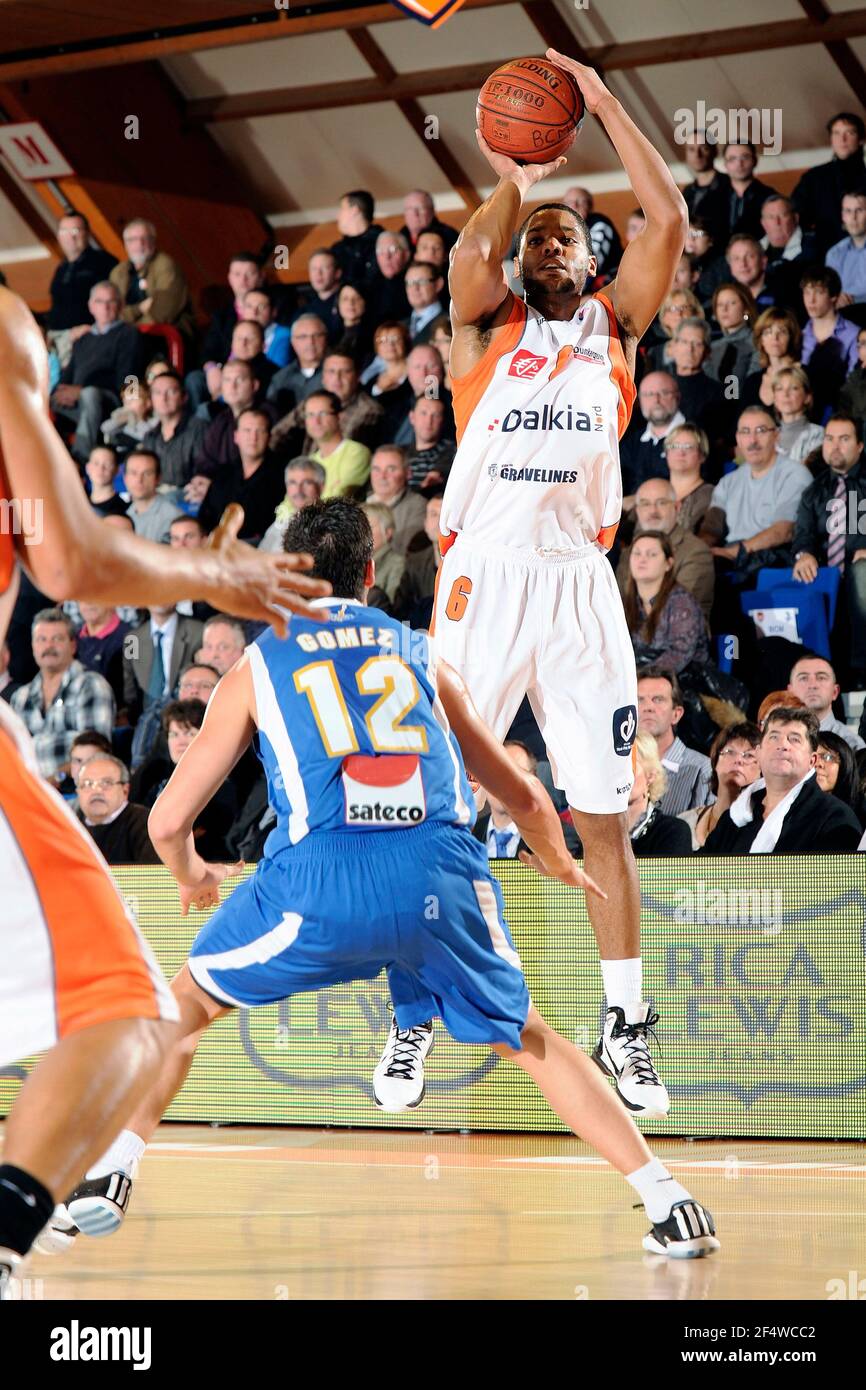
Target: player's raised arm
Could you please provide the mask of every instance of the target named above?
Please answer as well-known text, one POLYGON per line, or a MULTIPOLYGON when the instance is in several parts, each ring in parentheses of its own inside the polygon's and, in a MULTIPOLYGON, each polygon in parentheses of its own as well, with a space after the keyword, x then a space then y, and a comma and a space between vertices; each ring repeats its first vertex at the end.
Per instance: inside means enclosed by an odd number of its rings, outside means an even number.
POLYGON ((564 155, 546 164, 519 166, 509 157, 493 152, 477 129, 476 136, 480 149, 499 178, 499 183, 490 196, 476 211, 465 225, 451 256, 449 279, 453 327, 479 324, 491 318, 510 294, 503 267, 503 260, 509 253, 514 233, 519 223, 523 201, 529 189, 541 179, 559 169, 566 161, 564 155))
MULTIPOLYGON (((330 592, 330 586, 302 575, 309 559, 295 555, 266 555, 236 539, 242 516, 240 507, 215 534, 209 548, 199 551, 172 549, 102 524, 87 500, 76 469, 48 416, 46 391, 47 373, 46 351, 38 329, 25 304, 8 290, 0 287, 0 472, 5 472, 10 498, 16 501, 31 533, 16 538, 17 554, 39 588, 56 602, 68 599, 141 606, 195 599, 206 601, 219 610, 270 623, 282 633, 286 622, 280 608, 308 612, 306 598, 330 592)), ((315 608, 307 615, 318 618, 315 608)))
POLYGON ((447 717, 467 763, 483 786, 506 806, 523 838, 533 851, 533 858, 525 860, 543 874, 604 898, 608 896, 572 859, 566 846, 560 821, 549 795, 537 777, 523 771, 509 757, 477 712, 463 680, 452 667, 439 658, 437 664, 437 688, 447 717))
POLYGON ((673 281, 675 270, 683 251, 688 223, 687 207, 663 159, 634 123, 594 70, 549 48, 546 56, 573 75, 578 82, 588 110, 601 121, 615 148, 646 218, 646 228, 625 250, 614 281, 608 290, 618 318, 628 332, 639 339, 652 322, 673 281))

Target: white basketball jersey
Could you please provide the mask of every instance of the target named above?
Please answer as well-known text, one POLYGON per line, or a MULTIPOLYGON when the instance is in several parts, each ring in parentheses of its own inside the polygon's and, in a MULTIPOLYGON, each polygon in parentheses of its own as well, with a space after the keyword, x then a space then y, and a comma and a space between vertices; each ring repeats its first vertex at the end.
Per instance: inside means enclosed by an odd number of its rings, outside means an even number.
POLYGON ((601 293, 585 301, 570 321, 550 321, 516 297, 503 331, 472 369, 452 385, 459 444, 445 491, 440 522, 444 550, 457 532, 480 542, 519 547, 576 549, 595 542, 606 551, 612 545, 621 512, 622 490, 618 443, 627 426, 636 392, 627 367, 612 303, 601 293))

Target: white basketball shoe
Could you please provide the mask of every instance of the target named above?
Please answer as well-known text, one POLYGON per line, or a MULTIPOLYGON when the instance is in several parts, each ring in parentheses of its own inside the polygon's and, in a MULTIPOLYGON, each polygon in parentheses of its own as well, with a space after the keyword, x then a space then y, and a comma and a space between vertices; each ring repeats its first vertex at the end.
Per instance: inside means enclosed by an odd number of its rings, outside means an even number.
POLYGON ((381 1109, 390 1113, 398 1113, 417 1107, 425 1095, 424 1060, 432 1049, 434 1040, 433 1023, 429 1022, 406 1030, 400 1030, 395 1017, 392 1017, 392 1024, 382 1056, 373 1074, 373 1088, 376 1105, 381 1109))
POLYGON ((631 1113, 648 1118, 666 1118, 670 1107, 670 1098, 656 1071, 648 1047, 647 1034, 658 1021, 658 1014, 651 1013, 650 1004, 640 1003, 626 1008, 614 1007, 607 1010, 602 1036, 592 1054, 592 1059, 606 1074, 614 1079, 619 1096, 631 1113))

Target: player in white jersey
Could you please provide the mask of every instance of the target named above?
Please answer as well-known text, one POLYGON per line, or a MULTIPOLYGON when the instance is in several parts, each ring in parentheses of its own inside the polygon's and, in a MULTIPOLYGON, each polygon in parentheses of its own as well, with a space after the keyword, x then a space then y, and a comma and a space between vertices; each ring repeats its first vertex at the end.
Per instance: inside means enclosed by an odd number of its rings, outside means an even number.
MULTIPOLYGON (((437 581, 433 629, 439 655, 462 674, 484 721, 503 738, 526 694, 548 750, 555 783, 566 793, 589 873, 609 894, 587 903, 599 950, 608 1013, 594 1059, 612 1077, 625 1104, 637 1115, 664 1117, 670 1101, 649 1054, 646 1031, 657 1019, 643 999, 639 886, 625 816, 633 781, 632 746, 638 724, 635 659, 613 571, 605 556, 615 537, 622 501, 619 447, 635 397, 633 378, 637 343, 653 320, 670 285, 684 245, 687 209, 666 165, 593 70, 549 49, 546 57, 574 74, 589 110, 601 121, 622 162, 646 218, 645 230, 626 248, 614 282, 593 296, 583 290, 597 270, 588 230, 580 216, 563 203, 545 203, 526 216, 523 204, 536 183, 565 164, 565 156, 545 165, 521 165, 477 142, 500 181, 491 196, 469 219, 451 256, 450 281, 454 335, 450 362, 458 445, 442 504, 442 562, 437 581), (515 271, 523 283, 524 299, 511 292, 502 267, 519 226, 515 271)), ((401 1109, 421 1099, 424 1056, 433 1038, 429 1028, 405 1039, 394 1025, 373 1082, 381 1108, 401 1109)))

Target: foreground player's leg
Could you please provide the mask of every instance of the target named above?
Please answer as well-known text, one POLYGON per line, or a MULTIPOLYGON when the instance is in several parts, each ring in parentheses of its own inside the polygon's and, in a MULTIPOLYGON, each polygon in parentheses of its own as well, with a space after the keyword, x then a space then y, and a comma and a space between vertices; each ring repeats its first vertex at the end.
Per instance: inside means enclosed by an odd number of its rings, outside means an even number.
POLYGON ((640 943, 640 895, 637 869, 628 834, 625 814, 592 814, 571 809, 571 814, 584 848, 584 870, 609 893, 606 901, 588 893, 585 903, 598 944, 607 1011, 602 1035, 592 1056, 599 1067, 615 1080, 620 1097, 629 1110, 646 1118, 665 1118, 670 1106, 669 1096, 654 1067, 647 1043, 647 1030, 658 1020, 643 997, 640 943))
POLYGON ((174 1034, 175 1041, 164 1057, 161 1068, 151 1072, 148 1086, 137 1092, 139 1104, 121 1131, 107 1149, 104 1144, 91 1158, 84 1182, 80 1183, 66 1202, 68 1213, 77 1228, 89 1236, 111 1235, 122 1223, 128 1205, 132 1180, 136 1175, 138 1161, 165 1111, 183 1086, 201 1037, 211 1021, 230 1011, 199 989, 185 965, 170 986, 180 1009, 180 1024, 174 1034))
POLYGON ((503 1045, 495 1045, 494 1051, 516 1063, 532 1077, 554 1111, 577 1134, 620 1171, 640 1197, 653 1228, 642 1241, 646 1250, 679 1258, 692 1258, 710 1253, 719 1248, 711 1216, 668 1171, 659 1160, 654 1159, 642 1135, 587 1056, 551 1028, 531 1006, 521 1037, 522 1049, 519 1053, 503 1045))
MULTIPOLYGON (((6 1250, 23 1258, 51 1218, 55 1207, 107 1145, 155 1079, 177 1025, 153 1020, 131 1019, 100 1023, 64 1039, 51 1050, 23 1084, 6 1124, 3 1162, 0 1166, 0 1265, 6 1250)), ((63 1215, 58 1213, 57 1249, 63 1244, 63 1215)))

